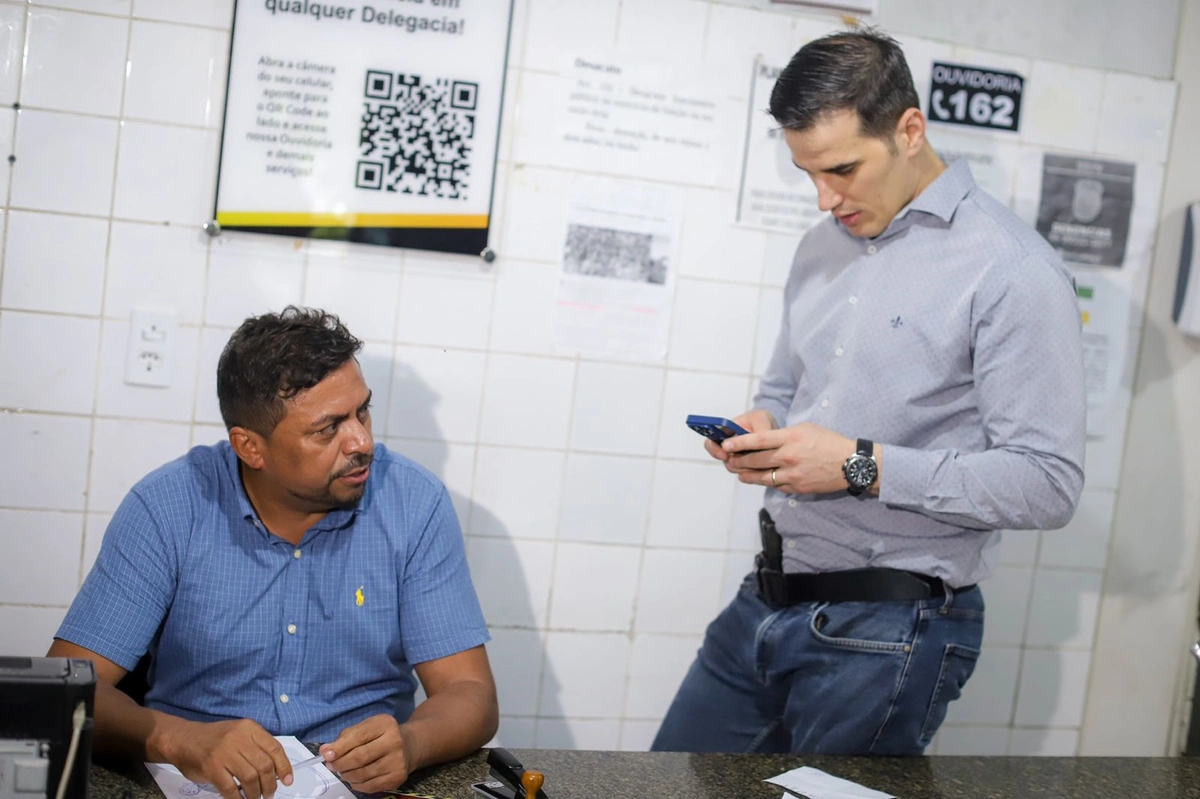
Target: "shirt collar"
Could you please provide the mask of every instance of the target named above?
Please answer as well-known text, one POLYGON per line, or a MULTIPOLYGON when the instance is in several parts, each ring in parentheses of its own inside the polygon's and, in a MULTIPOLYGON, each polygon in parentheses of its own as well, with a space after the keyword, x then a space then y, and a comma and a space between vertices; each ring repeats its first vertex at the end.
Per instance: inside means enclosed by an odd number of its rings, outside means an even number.
MULTIPOLYGON (((910 226, 915 220, 913 213, 928 214, 950 224, 959 204, 976 185, 966 159, 958 159, 953 162, 893 218, 885 230, 873 239, 859 239, 866 247, 873 241, 877 242, 886 240, 910 226)), ((847 236, 854 236, 838 222, 838 226, 847 236)))
POLYGON ((901 214, 907 211, 920 211, 936 216, 946 222, 951 222, 959 204, 976 184, 966 159, 960 158, 950 163, 943 172, 911 201, 901 214))

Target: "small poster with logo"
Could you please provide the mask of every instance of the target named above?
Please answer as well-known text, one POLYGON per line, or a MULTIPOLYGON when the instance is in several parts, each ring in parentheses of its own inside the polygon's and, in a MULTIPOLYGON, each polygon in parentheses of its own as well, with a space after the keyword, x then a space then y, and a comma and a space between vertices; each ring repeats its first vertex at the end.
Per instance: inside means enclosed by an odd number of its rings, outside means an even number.
POLYGON ((930 121, 1014 132, 1019 130, 1020 115, 1024 84, 1023 77, 1015 73, 979 67, 939 62, 933 62, 928 107, 930 121))
POLYGON ((1124 261, 1130 228, 1134 195, 1135 164, 1110 160, 1051 154, 1044 155, 1041 195, 1036 228, 1059 252, 1065 261, 1092 266, 1120 267, 1124 261))

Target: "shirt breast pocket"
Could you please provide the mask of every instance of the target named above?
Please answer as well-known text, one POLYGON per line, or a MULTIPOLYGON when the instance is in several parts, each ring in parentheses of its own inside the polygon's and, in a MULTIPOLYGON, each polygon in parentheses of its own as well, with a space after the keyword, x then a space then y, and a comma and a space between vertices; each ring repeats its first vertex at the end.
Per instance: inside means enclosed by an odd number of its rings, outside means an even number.
POLYGON ((943 307, 926 301, 898 303, 880 313, 859 345, 866 354, 871 366, 865 371, 882 384, 880 390, 897 392, 915 404, 941 404, 969 391, 973 383, 971 360, 969 319, 953 307, 943 307))
POLYGON ((321 587, 320 605, 322 612, 323 645, 343 653, 361 662, 389 656, 399 639, 399 615, 397 587, 394 580, 381 579, 381 574, 356 576, 348 573, 337 579, 331 579, 321 587))

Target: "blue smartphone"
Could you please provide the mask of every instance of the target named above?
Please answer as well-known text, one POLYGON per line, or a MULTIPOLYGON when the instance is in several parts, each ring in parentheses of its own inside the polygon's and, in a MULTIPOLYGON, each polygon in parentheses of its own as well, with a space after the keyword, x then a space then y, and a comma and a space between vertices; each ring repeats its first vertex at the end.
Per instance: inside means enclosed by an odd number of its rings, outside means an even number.
POLYGON ((748 434, 750 432, 728 419, 718 417, 698 415, 688 415, 686 422, 688 427, 718 444, 733 436, 748 434))

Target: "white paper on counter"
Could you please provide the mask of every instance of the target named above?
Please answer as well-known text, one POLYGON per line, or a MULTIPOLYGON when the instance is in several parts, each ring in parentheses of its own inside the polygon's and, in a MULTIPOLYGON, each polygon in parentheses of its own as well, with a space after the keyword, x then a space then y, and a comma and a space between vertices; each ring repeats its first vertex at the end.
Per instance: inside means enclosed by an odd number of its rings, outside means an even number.
MULTIPOLYGON (((292 785, 288 787, 279 782, 274 799, 355 799, 350 790, 322 763, 295 772, 292 785)), ((172 765, 159 763, 146 763, 147 768, 167 799, 190 799, 195 796, 201 799, 219 799, 220 794, 211 784, 193 782, 172 765)), ((295 736, 276 736, 293 764, 311 758, 312 754, 295 736)))
POLYGON ((791 792, 798 793, 811 799, 896 799, 892 795, 871 789, 854 782, 833 776, 821 770, 806 766, 789 771, 763 781, 781 786, 791 792))

